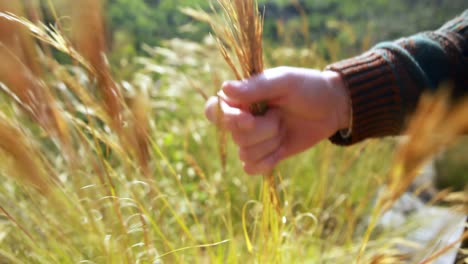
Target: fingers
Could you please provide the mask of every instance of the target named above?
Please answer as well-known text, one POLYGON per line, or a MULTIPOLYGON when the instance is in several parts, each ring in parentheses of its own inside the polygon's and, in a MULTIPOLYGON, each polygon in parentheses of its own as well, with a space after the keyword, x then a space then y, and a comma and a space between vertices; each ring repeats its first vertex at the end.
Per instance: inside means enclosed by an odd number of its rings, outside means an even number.
POLYGON ((239 156, 243 163, 244 169, 247 173, 251 175, 267 173, 273 169, 275 165, 279 162, 282 157, 281 145, 282 143, 282 135, 278 135, 278 136, 260 143, 254 146, 239 149, 239 156))
POLYGON ((244 169, 248 174, 252 175, 265 173, 271 170, 283 157, 282 144, 285 134, 284 130, 280 128, 280 122, 279 115, 275 111, 271 111, 264 117, 257 118, 254 129, 247 133, 233 133, 236 142, 239 146, 239 156, 244 164, 244 169), (244 140, 240 142, 239 140, 244 140))
POLYGON ((287 94, 287 91, 294 79, 292 74, 288 74, 290 70, 285 67, 278 68, 267 70, 264 73, 247 80, 241 81, 230 81, 223 84, 223 91, 227 96, 231 100, 248 105, 254 103, 264 101, 269 101, 277 99, 287 94))
POLYGON ((222 127, 224 127, 231 131, 236 130, 248 130, 253 128, 255 120, 253 116, 247 111, 228 105, 225 101, 221 100, 217 97, 211 97, 207 102, 205 108, 205 115, 212 123, 222 127))
POLYGON ((279 112, 275 109, 268 111, 265 116, 254 117, 254 121, 253 126, 246 129, 236 129, 232 131, 232 137, 234 141, 238 146, 246 148, 252 146, 256 145, 269 139, 273 138, 279 134, 280 130, 280 119, 279 112))
POLYGON ((255 162, 244 162, 244 166, 243 167, 245 172, 250 175, 258 175, 267 173, 271 172, 271 171, 283 157, 283 151, 281 147, 280 148, 261 159, 255 162))
POLYGON ((281 128, 280 110, 276 109, 269 110, 265 116, 255 117, 247 111, 234 107, 223 100, 220 101, 218 97, 211 97, 206 104, 205 114, 210 121, 218 125, 226 128, 231 132, 233 140, 239 147, 239 154, 240 158, 244 163, 244 170, 250 175, 265 173, 272 169, 279 161, 282 157, 281 145, 285 133, 281 128))
POLYGON ((274 137, 258 144, 253 146, 247 147, 240 147, 239 150, 239 156, 242 161, 252 163, 256 162, 263 159, 263 158, 277 150, 280 147, 281 143, 281 135, 278 135, 274 137))

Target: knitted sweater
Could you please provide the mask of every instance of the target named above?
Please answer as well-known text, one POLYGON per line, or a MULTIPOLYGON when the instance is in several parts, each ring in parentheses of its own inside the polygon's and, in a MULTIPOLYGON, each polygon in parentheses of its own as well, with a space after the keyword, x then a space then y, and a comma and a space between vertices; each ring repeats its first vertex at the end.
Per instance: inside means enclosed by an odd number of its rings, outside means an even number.
POLYGON ((352 106, 352 135, 344 138, 339 132, 331 138, 332 142, 339 145, 350 145, 369 138, 396 135, 401 133, 407 118, 415 109, 422 93, 428 91, 434 91, 445 84, 450 83, 455 98, 459 98, 468 92, 468 9, 463 14, 449 22, 436 31, 422 33, 395 41, 381 43, 362 55, 330 65, 328 69, 338 72, 342 77, 346 86, 349 90, 352 106))

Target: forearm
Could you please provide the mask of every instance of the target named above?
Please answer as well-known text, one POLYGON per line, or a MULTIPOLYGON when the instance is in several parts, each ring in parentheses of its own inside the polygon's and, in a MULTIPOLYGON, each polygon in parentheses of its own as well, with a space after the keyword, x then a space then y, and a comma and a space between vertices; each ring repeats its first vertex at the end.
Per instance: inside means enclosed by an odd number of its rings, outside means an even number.
POLYGON ((446 83, 451 83, 454 97, 460 97, 468 92, 468 10, 463 15, 449 22, 437 31, 419 34, 393 42, 382 43, 363 55, 331 65, 327 68, 339 73, 348 89, 351 101, 353 117, 352 136, 345 138, 338 133, 331 139, 335 143, 341 145, 348 145, 359 142, 367 138, 401 134, 407 118, 414 110, 422 93, 438 89, 446 83))

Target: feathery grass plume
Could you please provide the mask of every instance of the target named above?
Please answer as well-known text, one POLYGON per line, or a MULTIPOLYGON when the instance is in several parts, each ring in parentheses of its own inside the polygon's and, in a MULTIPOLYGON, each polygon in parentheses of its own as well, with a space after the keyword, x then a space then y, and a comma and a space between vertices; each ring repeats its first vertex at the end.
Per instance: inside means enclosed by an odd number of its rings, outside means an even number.
POLYGON ((70 142, 69 134, 66 122, 48 87, 42 82, 41 77, 42 73, 39 66, 38 61, 39 56, 35 49, 35 42, 29 34, 26 29, 4 12, 12 12, 11 14, 21 15, 24 13, 21 2, 17 1, 2 1, 0 4, 0 61, 2 61, 0 68, 0 82, 7 86, 2 86, 3 90, 10 96, 14 97, 15 101, 49 133, 60 140, 67 149, 70 142))
POLYGON ((371 221, 365 235, 360 252, 361 257, 379 216, 384 212, 388 210, 409 187, 412 182, 419 174, 424 164, 451 143, 455 142, 458 137, 464 134, 468 131, 468 99, 464 99, 453 105, 450 99, 449 89, 441 89, 442 91, 434 95, 423 95, 417 109, 409 123, 405 133, 407 139, 398 147, 388 179, 387 186, 384 193, 380 195, 372 215, 371 221))
POLYGON ((81 1, 69 1, 71 16, 72 40, 78 51, 89 63, 92 68, 92 73, 96 79, 98 87, 109 115, 113 119, 115 129, 121 129, 123 120, 123 99, 121 93, 111 75, 105 55, 106 49, 105 33, 102 15, 102 1, 90 0, 85 0, 81 1))
POLYGON ((3 61, 0 65, 0 80, 5 86, 2 87, 4 91, 16 101, 20 107, 45 129, 49 134, 60 139, 63 144, 68 145, 70 141, 67 125, 65 120, 51 94, 47 86, 24 64, 4 45, 0 43, 0 61, 3 61))
POLYGON ((112 121, 111 125, 119 134, 122 141, 129 146, 133 153, 140 160, 140 164, 143 170, 148 171, 149 150, 148 133, 145 132, 148 121, 144 118, 143 111, 136 109, 129 109, 125 103, 121 92, 116 82, 112 77, 106 57, 106 44, 103 14, 103 1, 98 0, 84 0, 82 1, 69 1, 72 21, 72 38, 77 50, 89 63, 92 69, 91 73, 96 79, 98 88, 102 97, 106 110, 112 121), (124 128, 124 123, 134 124, 127 129, 124 128))

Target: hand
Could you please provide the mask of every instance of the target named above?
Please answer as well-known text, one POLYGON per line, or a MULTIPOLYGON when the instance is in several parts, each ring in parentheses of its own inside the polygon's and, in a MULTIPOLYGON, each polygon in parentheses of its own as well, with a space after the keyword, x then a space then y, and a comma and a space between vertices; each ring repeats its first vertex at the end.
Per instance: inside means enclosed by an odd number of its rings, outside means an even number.
POLYGON ((221 124, 231 132, 233 140, 239 147, 239 156, 244 164, 244 170, 249 174, 261 174, 270 171, 279 161, 304 151, 313 146, 323 139, 327 139, 339 130, 348 128, 350 115, 350 108, 349 97, 343 82, 338 73, 327 71, 323 72, 300 68, 281 67, 267 70, 262 74, 244 81, 229 81, 224 84, 219 96, 210 98, 206 105, 206 117, 215 124, 221 124), (253 116, 249 111, 249 105, 257 102, 267 102, 269 109, 265 116, 253 116), (222 110, 219 114, 219 104, 222 110), (220 97, 222 102, 217 102, 220 97))

